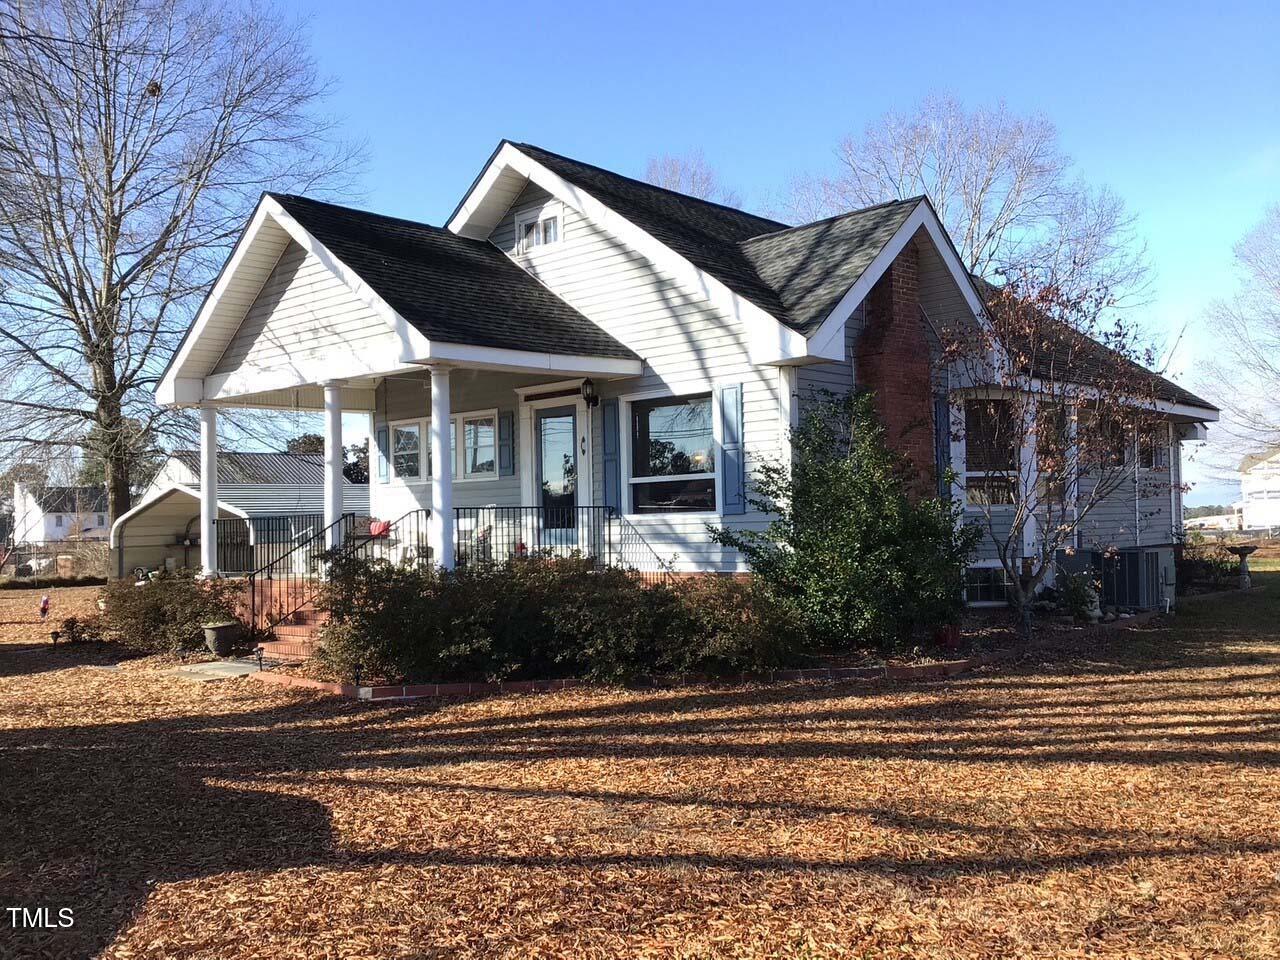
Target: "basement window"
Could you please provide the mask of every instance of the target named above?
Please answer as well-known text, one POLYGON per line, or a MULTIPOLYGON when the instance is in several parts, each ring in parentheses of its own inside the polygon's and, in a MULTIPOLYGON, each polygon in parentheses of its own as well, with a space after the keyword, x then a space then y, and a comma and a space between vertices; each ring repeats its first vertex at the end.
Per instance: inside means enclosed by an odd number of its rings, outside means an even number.
POLYGON ((969 567, 966 572, 965 599, 969 604, 1003 604, 1008 602, 1011 584, 1003 566, 986 566, 984 567, 969 567))

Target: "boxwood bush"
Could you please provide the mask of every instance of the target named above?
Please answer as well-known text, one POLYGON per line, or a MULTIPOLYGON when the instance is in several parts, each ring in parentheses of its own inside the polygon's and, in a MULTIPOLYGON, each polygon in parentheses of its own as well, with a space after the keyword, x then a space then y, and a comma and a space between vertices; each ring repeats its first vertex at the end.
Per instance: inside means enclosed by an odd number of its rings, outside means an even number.
POLYGON ((580 677, 602 681, 622 681, 649 674, 757 672, 787 666, 805 659, 800 639, 784 609, 754 584, 712 577, 647 586, 634 572, 614 568, 597 569, 585 558, 530 558, 499 565, 481 565, 452 572, 394 565, 385 561, 336 557, 320 605, 330 613, 321 656, 338 675, 350 677, 359 666, 365 676, 416 682, 449 682, 580 677))
POLYGON ((204 644, 202 628, 203 623, 234 619, 240 596, 240 586, 235 580, 199 579, 190 571, 180 570, 136 583, 130 580, 111 581, 104 591, 105 605, 102 618, 102 625, 108 637, 132 648, 153 652, 196 650, 204 644))

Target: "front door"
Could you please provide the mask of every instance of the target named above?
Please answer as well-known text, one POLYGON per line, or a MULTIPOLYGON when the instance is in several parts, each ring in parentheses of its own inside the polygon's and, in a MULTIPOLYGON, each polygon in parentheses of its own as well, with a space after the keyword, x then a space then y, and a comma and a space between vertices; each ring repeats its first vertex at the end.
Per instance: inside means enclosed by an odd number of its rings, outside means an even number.
POLYGON ((577 426, 576 407, 569 406, 537 410, 535 416, 536 431, 535 440, 537 457, 536 474, 542 528, 547 544, 570 543, 575 529, 578 475, 577 426), (557 536, 555 531, 564 531, 557 536))

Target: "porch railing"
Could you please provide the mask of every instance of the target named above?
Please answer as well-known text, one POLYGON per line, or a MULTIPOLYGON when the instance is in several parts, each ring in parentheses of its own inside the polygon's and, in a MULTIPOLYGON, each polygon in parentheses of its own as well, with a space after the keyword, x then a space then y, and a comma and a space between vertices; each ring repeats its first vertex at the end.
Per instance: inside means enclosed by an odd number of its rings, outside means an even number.
POLYGON ((317 513, 299 513, 245 518, 220 518, 215 521, 217 560, 219 571, 231 575, 244 574, 262 569, 276 563, 324 526, 324 515, 317 513))
MULTIPOLYGON (((592 560, 597 568, 616 566, 633 570, 650 583, 668 580, 672 573, 671 562, 664 561, 633 524, 610 507, 548 507, 488 506, 455 508, 455 560, 458 567, 488 563, 503 563, 517 558, 582 556, 592 560)), ((250 623, 265 631, 286 622, 317 599, 324 583, 331 532, 339 527, 343 539, 337 555, 417 565, 435 562, 429 543, 429 510, 418 508, 390 522, 357 523, 353 514, 345 514, 336 524, 318 528, 248 576, 250 623)))
POLYGON ((582 556, 593 561, 597 567, 622 566, 635 570, 649 579, 664 579, 670 576, 670 564, 664 563, 635 527, 611 507, 551 507, 485 506, 455 508, 455 559, 459 567, 479 563, 503 563, 517 558, 582 556))
POLYGON ((251 625, 258 629, 268 629, 287 620, 315 600, 319 592, 323 567, 323 557, 336 530, 344 542, 354 533, 356 518, 354 514, 346 513, 330 525, 320 526, 294 542, 289 549, 249 574, 247 580, 251 625))
POLYGON ((345 542, 341 549, 341 555, 371 560, 382 559, 396 564, 423 565, 431 563, 434 558, 429 545, 430 509, 417 509, 406 513, 394 521, 386 522, 373 521, 364 532, 358 533, 345 542))

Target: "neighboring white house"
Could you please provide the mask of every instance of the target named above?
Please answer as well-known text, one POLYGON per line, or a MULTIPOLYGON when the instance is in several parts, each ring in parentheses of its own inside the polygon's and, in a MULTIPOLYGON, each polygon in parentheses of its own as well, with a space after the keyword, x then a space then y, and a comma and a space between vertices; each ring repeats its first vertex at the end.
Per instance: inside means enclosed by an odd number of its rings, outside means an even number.
MULTIPOLYGON (((200 408, 203 463, 217 463, 216 418, 223 407, 325 411, 327 520, 337 519, 342 411, 364 411, 372 416, 371 513, 385 519, 429 509, 431 553, 438 564, 549 543, 592 551, 639 543, 685 572, 731 572, 745 569, 739 554, 712 541, 708 524, 761 530, 770 518, 749 503, 749 479, 764 460, 789 457, 788 435, 801 404, 818 390, 872 389, 891 441, 928 476, 950 464, 965 476, 965 443, 951 444, 945 411, 964 410, 964 395, 933 376, 931 325, 984 323, 984 303, 927 198, 896 201, 796 227, 663 189, 532 146, 500 143, 443 228, 292 196, 265 193, 157 389, 160 404, 200 408)), ((1133 483, 1111 496, 1078 546, 1121 551, 1134 602, 1154 605, 1172 588, 1173 546, 1181 530, 1180 447, 1218 417, 1213 405, 1162 379, 1159 403, 1168 427, 1132 447, 1133 483)), ((970 570, 969 599, 998 603, 1006 586, 989 546, 970 570)), ((206 483, 202 523, 213 524, 222 490, 206 483)), ((206 570, 218 567, 211 548, 201 556, 206 570)))
POLYGON ((1243 529, 1254 530, 1280 528, 1280 449, 1275 449, 1259 455, 1244 457, 1238 468, 1241 490, 1241 499, 1237 506, 1243 529))
MULTIPOLYGON (((243 566, 256 570, 255 558, 324 525, 324 462, 321 454, 223 452, 218 461, 218 517, 226 522, 221 540, 224 566, 233 561, 237 573, 243 566)), ((197 451, 179 451, 171 453, 131 510, 114 522, 110 534, 116 576, 139 567, 192 566, 200 557, 200 459, 197 451)), ((342 479, 342 510, 363 517, 369 514, 369 486, 342 479)))
POLYGON ((102 487, 34 486, 19 482, 14 484, 13 501, 13 540, 15 544, 52 542, 70 540, 103 540, 108 536, 106 491, 102 487))

